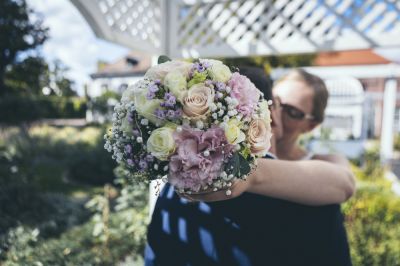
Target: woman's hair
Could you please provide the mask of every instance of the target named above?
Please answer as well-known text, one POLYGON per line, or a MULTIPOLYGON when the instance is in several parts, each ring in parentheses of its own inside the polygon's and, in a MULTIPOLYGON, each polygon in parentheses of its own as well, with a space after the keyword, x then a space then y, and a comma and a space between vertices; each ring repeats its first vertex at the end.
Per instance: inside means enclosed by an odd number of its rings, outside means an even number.
POLYGON ((313 107, 312 114, 315 122, 321 123, 324 119, 324 115, 328 100, 329 93, 323 80, 317 76, 309 73, 302 69, 296 69, 291 71, 276 82, 277 85, 281 82, 289 80, 295 81, 299 81, 305 83, 308 87, 312 89, 314 93, 313 102, 313 107))
POLYGON ((272 83, 266 73, 263 69, 259 67, 246 66, 237 67, 239 68, 239 73, 249 78, 252 83, 264 94, 264 99, 269 100, 273 100, 272 91, 272 83))

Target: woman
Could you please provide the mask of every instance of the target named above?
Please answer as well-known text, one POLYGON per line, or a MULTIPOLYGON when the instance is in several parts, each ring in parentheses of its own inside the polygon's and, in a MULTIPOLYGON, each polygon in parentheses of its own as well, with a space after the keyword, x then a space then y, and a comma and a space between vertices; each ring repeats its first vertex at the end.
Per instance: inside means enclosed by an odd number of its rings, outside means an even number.
MULTIPOLYGON (((273 90, 275 103, 274 108, 271 112, 275 128, 280 125, 277 110, 281 110, 282 125, 283 131, 277 135, 275 152, 281 160, 259 160, 257 169, 249 176, 247 181, 237 181, 232 189, 232 197, 239 200, 252 193, 265 196, 263 201, 259 203, 253 211, 259 210, 263 212, 261 216, 257 221, 243 221, 243 233, 253 239, 260 239, 266 252, 270 250, 274 255, 266 259, 265 265, 351 265, 351 261, 347 239, 339 203, 344 202, 354 193, 354 179, 346 159, 337 155, 320 155, 307 153, 298 144, 298 139, 302 134, 310 131, 323 121, 325 107, 327 103, 328 93, 322 80, 302 70, 294 70, 277 82, 273 90), (252 228, 261 225, 272 229, 265 232, 260 230, 254 233, 252 228)), ((210 202, 224 200, 230 198, 222 191, 200 195, 189 195, 190 199, 210 202)), ((257 261, 262 260, 263 256, 255 256, 257 261)), ((257 250, 257 246, 251 246, 250 250, 257 250)), ((247 215, 251 216, 252 212, 248 211, 247 215)))
MULTIPOLYGON (((148 232, 148 243, 145 257, 146 265, 269 265, 346 266, 351 264, 339 206, 325 204, 342 202, 348 198, 354 190, 351 175, 341 168, 337 169, 333 163, 315 160, 311 161, 289 161, 264 159, 259 162, 257 170, 249 177, 248 182, 238 181, 233 189, 233 199, 214 202, 195 202, 190 205, 175 193, 173 187, 167 184, 157 201, 148 232), (307 206, 302 204, 315 205, 326 205, 319 207, 307 206), (247 190, 261 194, 249 193, 241 193, 247 190)), ((254 84, 264 92, 264 97, 268 100, 272 99, 272 91, 267 78, 261 69, 241 68, 241 73, 249 77, 254 84)), ((276 101, 273 110, 271 110, 275 136, 278 140, 281 134, 279 101, 276 101)), ((187 195, 196 199, 214 201, 220 199, 228 199, 224 191, 202 195, 187 195)))
MULTIPOLYGON (((271 112, 275 139, 271 140, 276 143, 276 147, 271 152, 276 154, 280 160, 269 160, 261 159, 258 163, 258 169, 251 174, 246 181, 237 181, 232 188, 232 193, 229 197, 236 197, 245 192, 249 192, 308 205, 321 205, 342 203, 352 196, 355 190, 355 181, 347 159, 339 155, 321 155, 308 153, 298 145, 298 140, 301 135, 311 131, 323 121, 328 98, 328 92, 323 81, 318 77, 310 74, 303 70, 298 69, 291 72, 278 81, 273 89, 274 99, 273 111, 271 112)), ((183 195, 190 200, 215 201, 228 199, 224 191, 218 192, 193 195, 183 195)), ((258 86, 268 96, 268 91, 265 86, 258 86)), ((253 76, 245 71, 244 75, 253 76)))

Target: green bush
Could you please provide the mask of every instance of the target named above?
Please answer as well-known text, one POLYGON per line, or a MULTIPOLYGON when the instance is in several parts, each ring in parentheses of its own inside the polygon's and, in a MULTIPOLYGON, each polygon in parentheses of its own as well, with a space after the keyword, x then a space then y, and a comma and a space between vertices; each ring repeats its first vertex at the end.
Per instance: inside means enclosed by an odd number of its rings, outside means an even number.
MULTIPOLYGON (((118 191, 110 186, 106 186, 107 194, 96 195, 87 205, 93 211, 91 219, 80 225, 76 221, 72 220, 71 224, 76 226, 69 226, 58 230, 59 235, 45 233, 43 229, 49 222, 44 219, 38 224, 29 224, 24 221, 0 235, 0 265, 113 265, 129 257, 135 260, 140 260, 144 250, 148 222, 147 193, 147 186, 139 185, 135 187, 126 187, 119 192, 120 196, 116 198, 118 191)), ((76 217, 76 213, 70 213, 63 218, 68 221, 76 217)), ((48 220, 52 221, 52 213, 42 213, 48 220)), ((66 213, 65 206, 57 206, 66 213)), ((50 204, 54 199, 48 199, 45 203, 50 204)), ((18 212, 26 212, 27 210, 23 208, 18 212)), ((30 199, 37 202, 37 197, 30 199)))
POLYGON ((394 150, 399 151, 400 151, 400 134, 396 134, 395 138, 394 136, 394 141, 393 146, 394 144, 394 150))
MULTIPOLYGON (((134 260, 140 260, 144 250, 148 219, 148 190, 146 185, 124 186, 120 191, 107 185, 110 189, 106 195, 97 195, 90 202, 92 211, 84 208, 89 196, 76 198, 64 187, 71 187, 70 183, 63 180, 65 175, 70 176, 72 172, 70 168, 75 166, 82 158, 78 154, 93 155, 94 168, 101 164, 108 164, 97 157, 96 152, 104 152, 112 162, 103 148, 103 138, 104 128, 87 127, 82 129, 41 126, 30 128, 25 133, 23 129, 9 128, 0 132, 0 265, 112 265, 127 258, 134 260)), ((99 172, 91 176, 90 182, 85 178, 92 173, 82 173, 82 182, 89 183, 94 180, 98 183, 99 172)), ((111 180, 113 180, 113 163, 107 171, 111 171, 111 180)))
POLYGON ((23 122, 29 122, 44 118, 84 118, 86 114, 86 99, 74 97, 65 98, 67 97, 49 96, 43 96, 39 97, 27 96, 22 97, 17 95, 8 95, 0 98, 0 111, 1 115, 0 124, 17 124, 23 122))
MULTIPOLYGON (((1 265, 7 266, 32 265, 66 265, 70 266, 83 265, 116 265, 117 262, 123 260, 128 256, 139 258, 143 253, 143 245, 145 241, 145 235, 147 224, 143 222, 148 214, 145 210, 138 211, 132 210, 128 215, 134 217, 136 222, 130 226, 135 227, 135 233, 128 234, 121 230, 114 230, 107 243, 105 243, 93 236, 93 222, 89 222, 81 226, 77 226, 62 234, 59 238, 45 239, 40 238, 40 231, 24 227, 18 227, 10 231, 7 236, 8 250, 4 255, 3 261, 0 260, 1 265)), ((126 221, 125 213, 119 213, 111 216, 111 228, 118 229, 120 223, 126 221)))
POLYGON ((394 194, 391 190, 391 186, 390 182, 384 179, 382 174, 375 176, 368 175, 359 169, 355 168, 359 186, 355 196, 343 205, 343 209, 346 219, 346 224, 353 263, 354 266, 379 266, 384 265, 391 266, 400 265, 400 197, 394 194))
POLYGON ((62 190, 66 182, 75 182, 94 185, 102 185, 108 182, 112 182, 114 178, 113 170, 116 165, 107 152, 103 147, 104 143, 103 136, 106 130, 104 127, 91 127, 79 128, 65 127, 61 128, 46 126, 38 126, 27 129, 8 129, 11 133, 4 133, 3 143, 16 159, 18 167, 24 170, 31 181, 41 184, 42 188, 53 188, 62 190))

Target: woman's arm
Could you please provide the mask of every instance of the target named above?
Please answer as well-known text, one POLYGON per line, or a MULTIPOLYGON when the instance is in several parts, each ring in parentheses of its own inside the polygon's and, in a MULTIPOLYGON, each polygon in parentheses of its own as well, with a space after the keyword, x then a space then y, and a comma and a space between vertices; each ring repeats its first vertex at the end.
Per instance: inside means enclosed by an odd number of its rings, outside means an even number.
POLYGON ((309 205, 321 205, 344 202, 352 196, 355 190, 355 182, 353 174, 343 161, 339 164, 320 160, 294 161, 274 160, 264 160, 259 160, 259 164, 257 170, 249 178, 249 184, 246 191, 309 205))
POLYGON ((246 181, 239 181, 235 182, 231 189, 232 193, 229 197, 225 194, 225 191, 213 192, 205 194, 188 195, 192 200, 211 201, 215 201, 224 200, 241 195, 245 191, 262 195, 286 200, 307 205, 317 206, 344 202, 351 197, 355 190, 355 183, 353 175, 350 170, 348 164, 341 160, 341 164, 319 160, 297 161, 271 160, 269 159, 259 159, 257 169, 250 175, 246 181))

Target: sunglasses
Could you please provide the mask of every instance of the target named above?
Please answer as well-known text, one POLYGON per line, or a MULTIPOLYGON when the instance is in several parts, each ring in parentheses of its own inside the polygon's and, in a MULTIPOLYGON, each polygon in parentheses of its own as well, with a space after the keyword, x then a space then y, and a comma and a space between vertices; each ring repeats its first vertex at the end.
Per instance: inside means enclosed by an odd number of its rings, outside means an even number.
POLYGON ((281 108, 281 99, 278 97, 273 97, 272 104, 269 106, 273 109, 277 109, 281 108))
POLYGON ((291 118, 295 120, 305 120, 303 119, 309 120, 313 120, 314 118, 314 116, 310 114, 306 114, 306 113, 293 106, 289 104, 287 104, 281 103, 280 106, 281 106, 283 111, 291 118))

